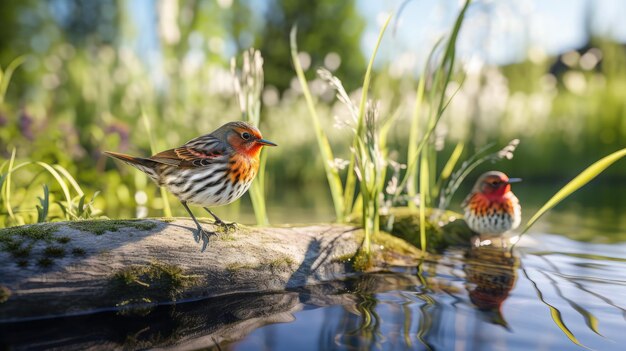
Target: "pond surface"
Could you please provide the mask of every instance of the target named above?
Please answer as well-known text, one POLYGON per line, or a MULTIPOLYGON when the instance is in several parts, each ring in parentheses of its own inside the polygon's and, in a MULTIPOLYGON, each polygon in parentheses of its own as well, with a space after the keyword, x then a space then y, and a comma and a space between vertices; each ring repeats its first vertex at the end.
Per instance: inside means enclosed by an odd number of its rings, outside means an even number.
POLYGON ((324 349, 345 350, 368 349, 401 350, 574 350, 588 348, 598 350, 623 350, 626 342, 626 227, 624 220, 626 187, 613 188, 602 197, 604 187, 596 186, 592 196, 582 194, 546 216, 530 235, 525 235, 512 256, 508 251, 492 248, 447 250, 439 260, 423 261, 418 267, 397 269, 291 291, 267 294, 241 294, 164 306, 130 314, 106 312, 83 316, 0 326, 0 349, 43 349, 48 348, 81 349, 92 347, 107 349, 118 348, 138 349, 153 348, 244 350, 307 350, 324 349))

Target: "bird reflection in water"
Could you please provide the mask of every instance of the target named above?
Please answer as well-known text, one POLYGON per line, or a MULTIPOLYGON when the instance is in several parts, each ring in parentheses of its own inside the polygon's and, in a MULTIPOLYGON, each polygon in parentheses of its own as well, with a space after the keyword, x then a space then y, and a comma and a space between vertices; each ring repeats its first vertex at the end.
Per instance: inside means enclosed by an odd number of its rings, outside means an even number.
POLYGON ((514 255, 511 251, 505 248, 492 246, 475 247, 467 251, 465 264, 463 268, 466 275, 466 288, 469 294, 470 301, 483 313, 483 317, 489 322, 501 325, 509 330, 509 328, 501 310, 502 305, 513 288, 517 279, 517 268, 519 265, 519 258, 514 255))

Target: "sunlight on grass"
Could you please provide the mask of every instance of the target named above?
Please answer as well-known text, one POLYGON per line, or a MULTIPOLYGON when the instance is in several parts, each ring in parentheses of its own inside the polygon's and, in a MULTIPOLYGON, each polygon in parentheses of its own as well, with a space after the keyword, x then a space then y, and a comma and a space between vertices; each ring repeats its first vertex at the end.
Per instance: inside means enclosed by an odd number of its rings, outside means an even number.
MULTIPOLYGON (((148 136, 152 156, 158 152, 156 144, 152 131, 150 120, 147 114, 143 110, 141 116, 141 117, 148 136)), ((167 218, 172 218, 172 213, 169 201, 167 189, 164 187, 159 187, 160 193, 162 199, 163 207, 163 216, 167 218)))
POLYGON ((587 168, 562 188, 543 205, 530 219, 525 226, 520 235, 526 233, 535 222, 548 211, 573 193, 581 188, 600 174, 607 168, 617 161, 626 156, 626 147, 599 160, 587 168))

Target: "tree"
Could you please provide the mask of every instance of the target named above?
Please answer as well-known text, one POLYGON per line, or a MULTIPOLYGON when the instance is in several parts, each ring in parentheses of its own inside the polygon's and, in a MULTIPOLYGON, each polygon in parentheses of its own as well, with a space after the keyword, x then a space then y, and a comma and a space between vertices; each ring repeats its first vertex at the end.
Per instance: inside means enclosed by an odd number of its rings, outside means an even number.
POLYGON ((255 46, 260 49, 264 58, 265 76, 266 84, 276 86, 281 92, 289 87, 293 70, 290 55, 289 34, 293 24, 298 26, 298 46, 300 50, 308 53, 311 58, 311 64, 307 74, 310 79, 314 77, 316 68, 323 66, 326 55, 330 53, 337 53, 341 59, 341 64, 337 70, 337 74, 344 82, 347 89, 357 88, 360 84, 365 67, 365 60, 360 50, 360 41, 364 26, 364 21, 358 13, 354 1, 319 0, 315 1, 281 0, 272 0, 265 15, 266 23, 263 32, 256 38, 255 46))

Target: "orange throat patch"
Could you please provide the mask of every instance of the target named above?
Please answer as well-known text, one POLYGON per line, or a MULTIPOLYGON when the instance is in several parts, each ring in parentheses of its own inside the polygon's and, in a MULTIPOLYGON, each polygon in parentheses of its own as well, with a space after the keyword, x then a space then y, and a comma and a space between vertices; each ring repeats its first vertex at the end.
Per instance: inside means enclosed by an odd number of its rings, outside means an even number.
POLYGON ((235 184, 241 182, 249 182, 255 177, 259 167, 258 151, 255 157, 250 157, 244 154, 235 153, 229 160, 229 176, 232 183, 235 184))

